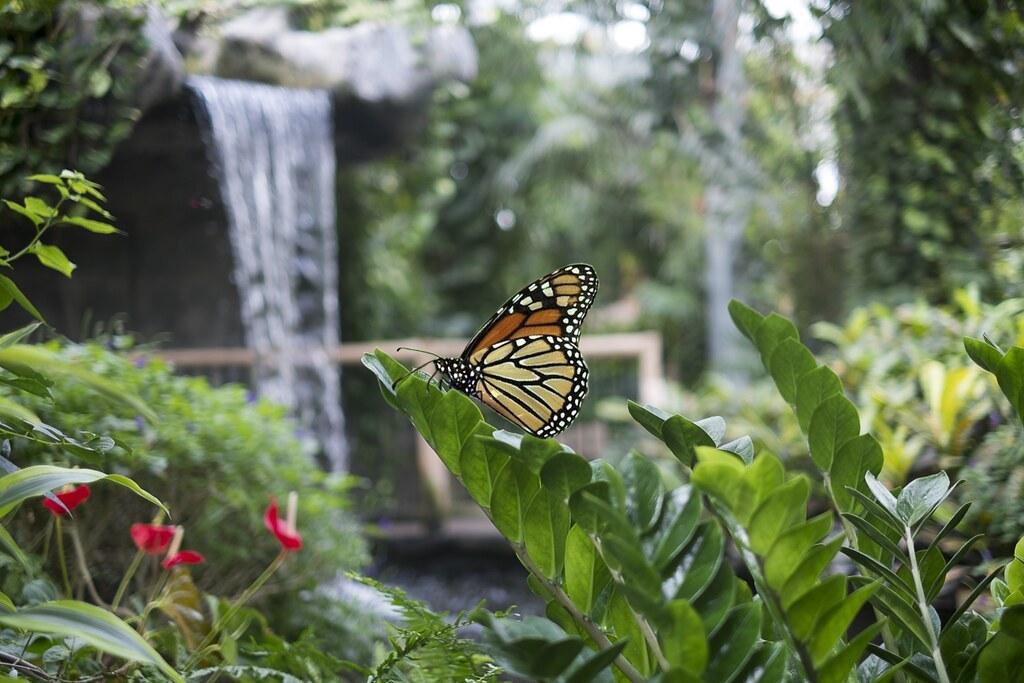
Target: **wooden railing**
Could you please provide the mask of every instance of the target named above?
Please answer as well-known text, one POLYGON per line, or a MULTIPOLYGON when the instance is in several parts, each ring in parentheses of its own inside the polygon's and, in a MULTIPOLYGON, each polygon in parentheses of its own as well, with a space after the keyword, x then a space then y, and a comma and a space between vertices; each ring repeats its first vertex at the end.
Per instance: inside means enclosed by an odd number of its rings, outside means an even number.
MULTIPOLYGON (((581 350, 587 359, 635 359, 637 363, 637 401, 643 404, 664 405, 665 392, 661 337, 655 331, 583 336, 581 340, 581 350)), ((344 343, 329 351, 329 359, 342 366, 359 364, 364 354, 379 348, 399 359, 406 358, 422 359, 422 355, 408 350, 398 351, 399 347, 410 347, 449 357, 460 355, 466 341, 450 339, 408 338, 404 339, 344 343)), ((262 357, 250 348, 216 348, 162 349, 157 354, 182 369, 203 373, 216 369, 253 367, 262 357)), ((452 507, 452 477, 425 441, 417 437, 417 467, 431 507, 430 516, 436 517, 435 522, 446 518, 452 507)), ((563 439, 572 445, 574 431, 570 430, 563 439)), ((295 358, 297 365, 305 362, 302 355, 295 358)), ((265 354, 262 359, 271 360, 265 354)))

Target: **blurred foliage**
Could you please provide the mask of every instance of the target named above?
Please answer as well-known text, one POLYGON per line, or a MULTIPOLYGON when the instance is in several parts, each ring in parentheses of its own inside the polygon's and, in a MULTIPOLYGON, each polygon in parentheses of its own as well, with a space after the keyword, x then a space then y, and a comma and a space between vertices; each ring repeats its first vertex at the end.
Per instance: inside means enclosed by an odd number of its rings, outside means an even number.
POLYGON ((986 533, 990 541, 997 545, 996 554, 1006 554, 1016 541, 1015 535, 1024 527, 1024 441, 1019 423, 1011 423, 998 426, 984 438, 971 455, 968 467, 963 468, 960 474, 965 480, 964 490, 972 497, 974 504, 969 520, 986 533))
POLYGON ((820 323, 813 328, 817 337, 836 345, 832 364, 860 411, 865 425, 880 440, 885 456, 884 475, 895 484, 910 477, 944 468, 957 473, 994 423, 1006 422, 1007 416, 992 417, 1001 404, 995 382, 965 357, 961 340, 966 336, 981 337, 984 333, 1012 344, 1024 343, 1024 300, 1011 299, 994 306, 981 301, 978 287, 954 291, 954 305, 932 306, 923 301, 891 307, 878 303, 854 311, 843 326, 820 323))
MULTIPOLYGON (((298 521, 303 533, 304 551, 295 555, 266 588, 267 603, 280 609, 269 617, 278 626, 291 624, 296 635, 313 622, 336 629, 318 636, 360 647, 370 633, 360 633, 358 620, 340 620, 328 625, 316 617, 330 597, 311 589, 329 584, 344 568, 357 568, 367 563, 367 550, 355 519, 347 511, 349 480, 309 467, 312 444, 300 436, 282 408, 252 397, 238 384, 212 388, 205 379, 175 375, 169 365, 140 349, 132 349, 131 338, 112 336, 103 343, 73 344, 53 342, 46 345, 57 357, 112 381, 123 390, 139 395, 160 418, 149 422, 131 408, 106 401, 81 382, 65 381, 52 388, 53 402, 24 394, 18 399, 44 421, 59 424, 70 434, 96 431, 117 438, 131 449, 131 454, 117 446, 108 451, 103 466, 108 472, 128 475, 167 503, 174 523, 186 527, 189 547, 205 554, 209 564, 195 569, 199 589, 216 594, 232 594, 251 583, 278 551, 276 540, 263 529, 263 511, 271 495, 283 497, 291 490, 300 491, 298 521)), ((104 496, 95 495, 76 513, 86 554, 91 560, 94 579, 102 594, 110 594, 132 558, 133 548, 126 541, 131 523, 151 521, 152 508, 116 491, 104 496)), ((63 462, 67 457, 51 445, 14 440, 12 460, 22 465, 63 462)), ((18 538, 38 538, 49 514, 23 515, 23 527, 11 529, 18 538)))
POLYGON ((816 6, 834 56, 829 78, 838 98, 835 120, 839 137, 838 154, 846 186, 840 204, 844 231, 850 236, 857 297, 882 296, 894 301, 918 291, 934 301, 947 301, 956 286, 979 281, 987 297, 997 298, 1019 293, 1020 226, 1024 217, 1024 156, 1021 145, 1021 102, 1024 98, 1024 20, 1016 3, 915 1, 904 4, 869 0, 860 2, 827 2, 816 6), (1018 266, 1006 268, 1008 258, 1018 266))
POLYGON ((0 195, 12 197, 27 189, 23 179, 32 173, 58 173, 64 168, 77 168, 89 175, 107 165, 117 144, 129 135, 139 114, 131 102, 137 71, 147 44, 141 31, 147 14, 139 3, 122 0, 101 0, 70 3, 57 0, 24 0, 3 3, 0 13, 0 195))

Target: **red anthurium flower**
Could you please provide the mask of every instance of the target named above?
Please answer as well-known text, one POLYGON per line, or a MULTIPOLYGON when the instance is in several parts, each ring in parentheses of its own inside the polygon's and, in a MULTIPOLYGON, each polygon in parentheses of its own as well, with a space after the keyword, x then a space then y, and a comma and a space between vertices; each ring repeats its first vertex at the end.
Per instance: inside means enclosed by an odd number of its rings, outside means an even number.
POLYGON ((47 508, 54 514, 58 516, 65 516, 72 510, 87 499, 90 494, 90 490, 88 486, 83 484, 75 487, 69 486, 59 491, 53 493, 64 505, 67 509, 63 508, 50 498, 44 498, 43 505, 47 508))
POLYGON ((205 558, 198 552, 187 550, 179 550, 181 545, 184 529, 182 526, 171 527, 173 530, 173 537, 170 542, 166 557, 161 564, 163 568, 169 569, 179 564, 199 564, 205 561, 205 558))
POLYGON ((161 562, 162 568, 169 569, 179 564, 199 564, 205 561, 204 556, 194 551, 187 550, 180 551, 172 555, 169 555, 161 562))
POLYGON ((300 549, 302 545, 301 537, 295 527, 295 513, 297 502, 297 495, 294 491, 289 494, 288 517, 284 520, 278 519, 278 506, 276 498, 272 497, 264 517, 264 522, 267 527, 274 535, 284 550, 291 551, 300 549))
POLYGON ((137 548, 148 554, 160 554, 166 551, 174 536, 176 526, 137 523, 132 525, 130 531, 132 539, 137 548))

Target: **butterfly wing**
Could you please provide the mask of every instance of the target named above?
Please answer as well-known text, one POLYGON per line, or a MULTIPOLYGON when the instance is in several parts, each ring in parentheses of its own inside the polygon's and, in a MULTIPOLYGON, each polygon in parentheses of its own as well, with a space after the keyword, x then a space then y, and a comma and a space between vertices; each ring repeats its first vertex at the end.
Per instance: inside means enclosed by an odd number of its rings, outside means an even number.
POLYGON ((484 350, 503 341, 533 336, 550 336, 564 339, 578 346, 582 322, 593 302, 598 288, 598 278, 593 267, 586 264, 572 264, 563 267, 527 285, 508 300, 477 333, 464 350, 462 358, 467 360, 484 350))
POLYGON ((479 378, 473 392, 480 400, 504 417, 534 435, 543 438, 552 437, 563 431, 576 417, 587 391, 588 369, 576 344, 566 338, 553 335, 531 335, 502 341, 479 350, 468 358, 468 362, 479 369, 479 378))

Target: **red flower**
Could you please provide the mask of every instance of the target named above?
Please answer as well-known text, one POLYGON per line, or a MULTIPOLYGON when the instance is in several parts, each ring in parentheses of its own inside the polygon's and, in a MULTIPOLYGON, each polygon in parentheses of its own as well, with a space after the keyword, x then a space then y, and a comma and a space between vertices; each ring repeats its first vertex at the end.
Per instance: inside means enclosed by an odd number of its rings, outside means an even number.
POLYGON ((160 554, 166 551, 175 533, 176 527, 163 525, 137 523, 132 525, 130 531, 132 540, 138 549, 150 554, 160 554))
POLYGON ((176 553, 165 558, 161 564, 164 569, 169 569, 179 564, 199 564, 205 561, 205 557, 196 551, 185 550, 176 553))
POLYGON ((90 494, 90 490, 88 486, 83 484, 75 487, 66 487, 60 491, 53 493, 62 502, 67 509, 63 508, 50 498, 44 498, 43 505, 50 510, 54 514, 61 517, 66 516, 72 510, 87 499, 90 494))
POLYGON ((264 522, 267 527, 274 535, 284 550, 291 551, 300 549, 302 545, 301 537, 295 526, 295 509, 297 501, 297 495, 293 491, 289 496, 289 504, 288 517, 285 521, 278 518, 278 506, 276 498, 272 497, 264 517, 264 522))

